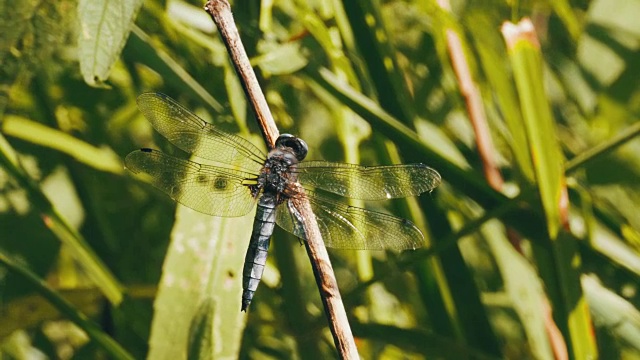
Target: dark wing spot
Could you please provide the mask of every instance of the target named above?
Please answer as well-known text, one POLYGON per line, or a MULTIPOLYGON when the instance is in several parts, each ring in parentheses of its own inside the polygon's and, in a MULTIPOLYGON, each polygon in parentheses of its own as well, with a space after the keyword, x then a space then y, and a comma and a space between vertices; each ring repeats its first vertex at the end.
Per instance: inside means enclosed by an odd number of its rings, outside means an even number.
POLYGON ((208 179, 206 175, 201 174, 197 176, 196 181, 201 184, 202 184, 206 183, 208 179))
POLYGON ((215 190, 223 190, 227 188, 228 186, 228 179, 224 177, 220 176, 221 177, 217 177, 214 181, 213 186, 215 190))

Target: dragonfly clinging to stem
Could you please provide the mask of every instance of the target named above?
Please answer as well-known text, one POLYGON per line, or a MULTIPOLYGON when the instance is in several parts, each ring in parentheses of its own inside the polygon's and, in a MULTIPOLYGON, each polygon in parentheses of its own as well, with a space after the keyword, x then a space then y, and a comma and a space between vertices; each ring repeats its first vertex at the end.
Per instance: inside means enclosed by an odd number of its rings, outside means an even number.
POLYGON ((417 195, 431 191, 440 184, 441 178, 437 171, 423 164, 379 166, 367 166, 319 161, 303 161, 308 151, 307 144, 301 139, 289 134, 280 135, 271 151, 266 155, 250 142, 238 136, 220 130, 201 119, 164 94, 146 93, 138 97, 138 107, 158 132, 179 148, 197 157, 215 162, 215 166, 172 157, 157 150, 144 148, 128 154, 125 160, 126 167, 133 172, 148 174, 152 184, 180 203, 199 212, 215 216, 236 217, 249 213, 257 203, 257 210, 243 270, 243 289, 241 310, 246 311, 260 282, 266 261, 270 240, 275 224, 305 240, 303 221, 294 204, 295 200, 308 198, 326 247, 341 249, 400 250, 419 248, 424 244, 424 237, 418 228, 409 220, 340 203, 321 193, 327 192, 354 199, 369 200, 383 200, 417 195))

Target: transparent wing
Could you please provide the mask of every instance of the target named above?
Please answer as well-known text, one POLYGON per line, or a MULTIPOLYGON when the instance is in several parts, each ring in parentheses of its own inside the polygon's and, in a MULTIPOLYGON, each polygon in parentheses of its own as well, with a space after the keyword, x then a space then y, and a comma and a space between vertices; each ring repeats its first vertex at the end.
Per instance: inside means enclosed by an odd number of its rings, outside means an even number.
POLYGON ((143 149, 129 153, 125 159, 126 168, 137 174, 145 174, 149 176, 153 185, 166 193, 173 199, 186 206, 203 213, 216 216, 227 216, 231 217, 245 215, 253 208, 255 201, 249 190, 244 184, 255 179, 255 175, 246 172, 199 164, 191 161, 179 159, 151 149, 143 149))
POLYGON ((323 161, 309 161, 300 163, 297 168, 298 178, 301 184, 308 185, 349 198, 367 200, 380 200, 418 195, 432 190, 440 184, 441 178, 437 171, 423 164, 394 165, 390 166, 373 166, 369 167, 351 164, 334 163, 323 161))
MULTIPOLYGON (((408 220, 381 213, 371 211, 338 203, 307 191, 307 195, 326 246, 331 248, 342 249, 365 249, 374 250, 393 249, 398 250, 415 249, 424 245, 424 237, 418 228, 408 220)), ((291 199, 277 207, 276 223, 285 230, 301 238, 305 238, 299 215, 290 203, 297 199, 291 199)))
POLYGON ((250 171, 258 171, 264 163, 265 155, 255 146, 245 139, 240 137, 217 129, 188 110, 166 95, 159 93, 146 93, 139 96, 137 100, 138 107, 143 114, 151 123, 155 129, 172 143, 181 149, 200 157, 217 162, 237 166, 250 171))

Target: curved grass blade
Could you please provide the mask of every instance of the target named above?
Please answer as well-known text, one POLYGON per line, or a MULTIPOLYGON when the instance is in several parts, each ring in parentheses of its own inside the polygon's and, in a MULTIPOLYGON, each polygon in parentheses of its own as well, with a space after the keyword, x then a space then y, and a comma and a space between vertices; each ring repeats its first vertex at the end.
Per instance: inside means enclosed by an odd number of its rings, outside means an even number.
POLYGON ((10 256, 6 254, 0 248, 0 264, 4 265, 11 271, 23 277, 27 282, 31 283, 37 292, 51 303, 65 316, 86 332, 89 337, 99 345, 102 349, 106 351, 110 358, 117 359, 135 359, 108 335, 100 330, 98 326, 87 318, 87 316, 80 312, 71 304, 52 289, 41 279, 25 266, 12 260, 10 256))
POLYGON ((112 304, 118 305, 122 300, 122 287, 111 272, 89 246, 81 235, 65 221, 38 186, 23 170, 20 166, 15 153, 4 137, 0 133, 0 164, 26 191, 32 204, 39 212, 45 224, 62 242, 68 246, 76 260, 84 267, 90 277, 112 304))
POLYGON ((66 133, 46 126, 42 124, 19 116, 6 115, 0 125, 3 133, 29 142, 56 150, 66 154, 85 164, 98 170, 121 175, 124 171, 120 158, 109 148, 97 148, 66 133))

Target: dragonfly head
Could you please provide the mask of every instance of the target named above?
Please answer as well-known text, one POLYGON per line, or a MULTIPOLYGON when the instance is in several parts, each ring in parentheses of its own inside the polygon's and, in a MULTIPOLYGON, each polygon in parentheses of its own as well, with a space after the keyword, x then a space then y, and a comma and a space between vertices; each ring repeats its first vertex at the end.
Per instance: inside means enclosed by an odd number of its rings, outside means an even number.
POLYGON ((308 147, 305 141, 290 134, 281 134, 277 139, 275 143, 276 148, 281 148, 286 147, 291 148, 298 161, 303 160, 306 156, 308 151, 308 147))

